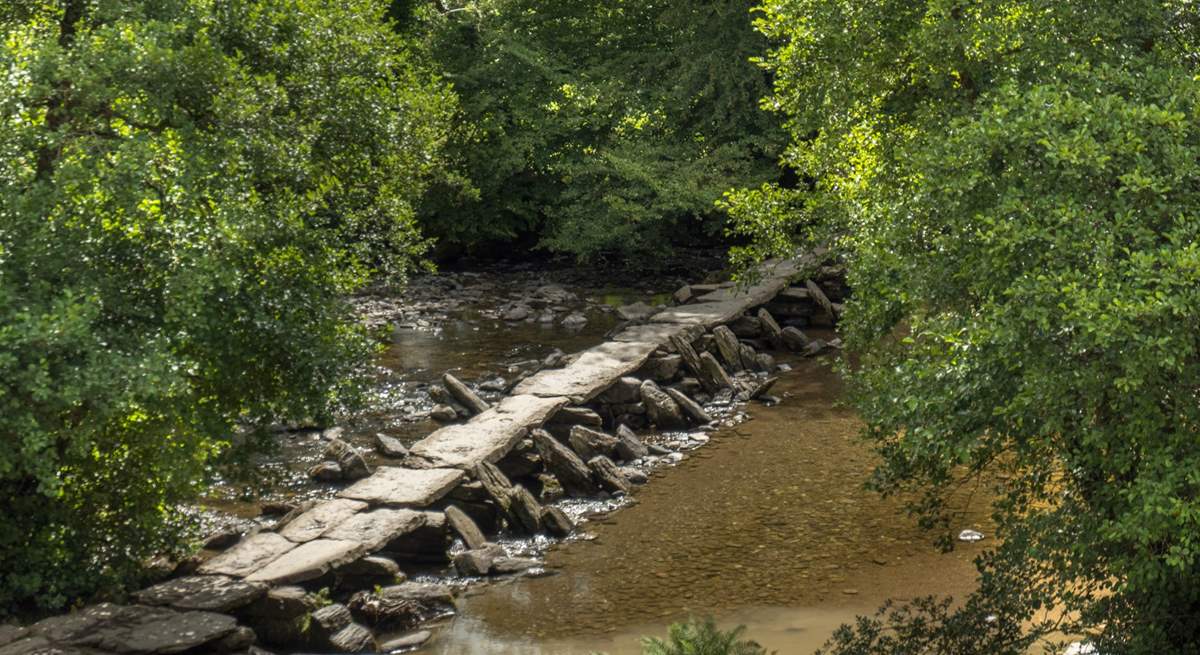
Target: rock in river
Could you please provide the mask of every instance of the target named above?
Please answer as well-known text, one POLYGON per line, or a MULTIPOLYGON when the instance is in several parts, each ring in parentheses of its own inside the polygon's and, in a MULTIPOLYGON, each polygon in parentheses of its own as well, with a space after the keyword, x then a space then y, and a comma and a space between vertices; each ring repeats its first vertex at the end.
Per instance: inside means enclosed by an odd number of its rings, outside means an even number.
POLYGON ((571 520, 561 509, 551 506, 543 507, 541 519, 543 525, 550 534, 559 537, 566 537, 572 532, 575 526, 571 520))
POLYGON ((617 314, 622 320, 631 321, 644 321, 654 314, 657 310, 641 301, 632 304, 622 306, 617 309, 617 314))
POLYGON ((543 430, 537 429, 532 434, 536 448, 548 471, 554 475, 568 495, 579 497, 587 497, 599 490, 592 480, 591 471, 583 461, 571 450, 559 442, 551 435, 543 430))
POLYGON ((408 456, 408 450, 400 440, 378 432, 375 436, 375 446, 378 453, 387 457, 400 459, 408 456))
POLYGON ((679 405, 666 393, 651 380, 645 380, 640 387, 640 395, 645 404, 651 421, 661 429, 669 430, 687 428, 688 424, 679 405))
POLYGON ((179 612, 160 607, 126 606, 102 603, 72 614, 45 619, 30 627, 28 638, 5 647, 17 653, 95 652, 95 650, 133 654, 159 654, 176 653, 213 645, 237 630, 237 620, 227 615, 199 611, 179 612), (31 649, 24 651, 23 643, 31 649))
POLYGON ((140 603, 148 605, 166 605, 176 609, 227 612, 248 604, 267 594, 267 585, 259 583, 255 583, 220 575, 195 575, 170 580, 153 586, 136 593, 135 597, 140 603))
POLYGON ((458 403, 465 407, 472 415, 480 414, 490 408, 489 404, 478 396, 476 393, 450 373, 445 373, 442 379, 446 388, 458 403))
POLYGON ((610 456, 614 453, 620 441, 616 438, 599 431, 579 425, 571 427, 568 442, 572 448, 585 462, 599 455, 610 456))
POLYGON ((509 503, 511 514, 516 520, 517 525, 510 525, 511 528, 521 527, 529 534, 538 534, 542 528, 541 520, 542 508, 535 497, 524 487, 520 485, 512 485, 509 494, 509 503))
POLYGON ((598 456, 591 459, 588 463, 598 484, 606 491, 628 495, 630 491, 629 483, 618 467, 608 458, 603 456, 598 456))
POLYGON ((335 462, 323 461, 313 466, 308 473, 311 478, 320 481, 337 481, 342 479, 342 471, 340 466, 335 462))
POLYGON ((619 459, 626 461, 632 461, 644 457, 649 454, 649 450, 632 430, 623 424, 617 428, 616 435, 618 442, 616 449, 616 453, 619 459))
POLYGON ((709 423, 713 420, 709 414, 705 411, 701 405, 689 398, 679 390, 668 387, 665 391, 677 404, 686 415, 693 421, 701 425, 709 423))
POLYGON ((350 480, 357 480, 368 476, 371 472, 370 468, 360 453, 351 445, 340 439, 332 439, 324 451, 324 457, 337 463, 340 468, 343 479, 350 480))
POLYGON ((446 518, 450 526, 462 539, 468 549, 475 549, 483 547, 486 543, 486 539, 483 533, 472 519, 464 512, 456 506, 451 505, 445 508, 446 518))
POLYGON ((587 324, 588 320, 582 313, 574 312, 564 318, 561 323, 563 326, 569 329, 578 329, 587 324))
POLYGON ((444 423, 448 423, 457 420, 458 415, 454 408, 448 405, 440 404, 434 406, 430 412, 430 417, 437 421, 444 423))
POLYGON ((502 316, 503 320, 511 322, 521 321, 530 316, 531 311, 529 307, 525 305, 518 304, 505 311, 502 316))
POLYGON ((412 649, 422 645, 432 637, 432 633, 427 630, 420 630, 403 635, 389 640, 381 644, 380 648, 381 652, 387 653, 402 650, 412 649))

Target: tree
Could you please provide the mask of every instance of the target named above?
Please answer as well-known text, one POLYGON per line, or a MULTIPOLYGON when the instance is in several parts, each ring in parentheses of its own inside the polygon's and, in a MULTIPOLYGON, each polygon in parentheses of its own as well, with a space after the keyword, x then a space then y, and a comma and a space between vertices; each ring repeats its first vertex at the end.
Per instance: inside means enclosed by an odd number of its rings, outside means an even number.
POLYGON ((723 188, 777 179, 779 170, 775 162, 782 140, 773 118, 755 108, 768 89, 767 77, 748 60, 766 44, 751 26, 749 0, 667 3, 648 0, 612 3, 578 0, 549 3, 530 0, 488 0, 465 3, 447 13, 427 12, 429 49, 462 98, 464 128, 449 147, 469 183, 436 188, 429 198, 423 223, 430 234, 463 245, 535 237, 542 248, 587 259, 615 253, 624 256, 660 251, 670 242, 710 241, 721 236, 722 216, 712 208, 723 188))
POLYGON ((189 498, 208 466, 236 435, 278 420, 323 416, 348 397, 347 376, 373 350, 343 298, 374 274, 401 280, 425 247, 415 228, 413 208, 428 180, 436 174, 453 98, 445 86, 420 70, 373 0, 65 1, 4 3, 0 143, 0 436, 0 612, 56 608, 99 589, 120 589, 146 558, 178 543, 178 503, 189 498))
POLYGON ((898 1, 794 0, 763 5, 759 26, 776 44, 766 61, 776 83, 769 105, 783 112, 792 141, 785 157, 804 184, 735 192, 727 199, 739 230, 754 237, 754 244, 736 254, 747 261, 789 250, 805 238, 833 243, 848 262, 853 293, 842 328, 856 362, 845 367, 870 438, 883 458, 873 484, 885 493, 919 490, 917 509, 930 525, 947 525, 953 515, 948 492, 964 484, 987 483, 994 495, 998 542, 980 561, 981 588, 961 610, 927 605, 841 634, 833 653, 912 652, 916 642, 886 641, 886 635, 923 633, 927 645, 985 620, 1007 626, 979 631, 963 652, 1018 653, 1056 630, 1085 636, 1102 653, 1196 653, 1200 651, 1200 337, 1193 325, 1200 316, 1200 83, 1197 68, 1200 15, 1194 3, 1160 0, 1101 3, 1070 0, 898 1))

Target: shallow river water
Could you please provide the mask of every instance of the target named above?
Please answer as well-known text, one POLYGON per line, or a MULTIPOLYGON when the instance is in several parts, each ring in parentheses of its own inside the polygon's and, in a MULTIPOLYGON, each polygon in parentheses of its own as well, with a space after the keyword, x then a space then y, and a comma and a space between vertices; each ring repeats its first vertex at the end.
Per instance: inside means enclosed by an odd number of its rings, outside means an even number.
MULTIPOLYGON (((935 537, 918 529, 897 499, 885 500, 862 488, 874 461, 857 436, 860 425, 853 413, 838 404, 842 388, 826 361, 788 360, 794 367, 771 391, 784 401, 774 408, 754 403, 745 409, 751 419, 706 433, 712 439, 677 466, 656 470, 630 506, 580 525, 584 535, 550 547, 545 556, 548 577, 514 579, 478 586, 460 600, 457 615, 436 627, 433 639, 419 652, 442 655, 508 655, 639 654, 642 635, 662 636, 670 623, 692 616, 715 616, 723 626, 747 625, 747 635, 781 654, 808 653, 821 646, 837 626, 876 609, 884 601, 930 594, 962 596, 974 586, 973 558, 990 543, 960 544, 954 552, 941 555, 932 544, 935 537)), ((555 349, 571 352, 599 343, 618 320, 605 306, 636 301, 662 302, 661 289, 572 289, 582 301, 572 306, 589 319, 581 329, 567 329, 557 323, 505 323, 486 311, 515 296, 503 280, 491 291, 429 327, 399 325, 379 363, 378 393, 372 408, 346 424, 344 438, 364 450, 372 464, 386 463, 370 452, 373 433, 383 432, 410 444, 438 427, 428 416, 430 384, 448 369, 469 382, 503 376, 511 381, 555 349)), ((218 487, 209 505, 218 515, 256 522, 261 499, 292 500, 329 497, 339 486, 311 481, 306 474, 325 446, 319 431, 284 434, 279 454, 259 463, 259 471, 271 473, 266 495, 250 501, 236 500, 237 487, 218 487)), ((953 527, 988 530, 982 498, 953 527)))
MULTIPOLYGON (((604 652, 614 655, 639 653, 639 637, 664 634, 668 624, 688 617, 713 615, 724 625, 746 624, 749 636, 782 654, 807 653, 822 645, 836 626, 873 610, 887 598, 906 599, 928 594, 965 595, 974 585, 973 557, 988 544, 961 544, 951 553, 942 555, 904 512, 899 500, 884 500, 862 488, 873 462, 870 453, 856 437, 859 424, 851 411, 839 406, 840 384, 824 362, 799 361, 772 391, 784 399, 779 407, 752 406, 750 421, 711 433, 712 441, 675 468, 658 471, 636 496, 637 504, 583 527, 594 538, 557 545, 546 555, 550 575, 482 587, 460 603, 459 615, 444 625, 422 653, 546 655, 604 652)), ((984 508, 978 501, 962 519, 962 528, 987 529, 984 508)))

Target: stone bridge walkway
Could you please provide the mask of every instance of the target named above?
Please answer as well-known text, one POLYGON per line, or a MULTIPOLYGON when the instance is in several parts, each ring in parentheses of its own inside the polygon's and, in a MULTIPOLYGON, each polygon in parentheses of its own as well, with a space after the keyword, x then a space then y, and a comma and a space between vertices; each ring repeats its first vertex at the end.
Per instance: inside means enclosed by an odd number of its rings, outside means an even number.
POLYGON ((611 340, 576 354, 565 367, 540 371, 519 383, 511 394, 464 423, 442 427, 414 445, 399 466, 382 466, 327 500, 282 521, 274 530, 250 535, 199 566, 193 574, 169 580, 134 594, 138 605, 98 605, 25 628, 0 627, 0 655, 23 653, 128 653, 252 652, 257 644, 349 652, 393 649, 421 642, 421 633, 407 637, 407 643, 378 644, 375 631, 384 625, 411 627, 450 599, 446 589, 410 582, 358 594, 343 604, 330 603, 311 590, 336 578, 342 590, 348 578, 369 590, 371 581, 404 579, 395 559, 423 551, 412 544, 433 535, 434 548, 446 549, 445 533, 461 537, 468 550, 454 559, 459 571, 481 575, 519 571, 534 564, 505 557, 483 534, 502 523, 512 529, 565 535, 573 528, 569 519, 508 478, 523 474, 509 463, 524 443, 522 457, 558 479, 567 495, 629 492, 629 479, 614 462, 641 458, 649 450, 620 422, 623 413, 643 410, 658 427, 678 427, 704 422, 708 415, 687 393, 739 393, 742 401, 770 388, 773 360, 752 346, 820 350, 796 327, 782 328, 763 306, 775 302, 783 313, 803 317, 827 312, 830 322, 840 310, 813 280, 791 287, 799 273, 814 277, 820 257, 810 255, 795 261, 765 263, 758 282, 749 288, 700 286, 682 288, 675 296, 680 303, 614 335, 611 340), (654 380, 629 377, 649 366, 654 380), (602 431, 606 423, 618 433, 613 437, 602 431), (728 325, 747 336, 740 341, 728 325), (657 382, 676 383, 662 391, 657 382))

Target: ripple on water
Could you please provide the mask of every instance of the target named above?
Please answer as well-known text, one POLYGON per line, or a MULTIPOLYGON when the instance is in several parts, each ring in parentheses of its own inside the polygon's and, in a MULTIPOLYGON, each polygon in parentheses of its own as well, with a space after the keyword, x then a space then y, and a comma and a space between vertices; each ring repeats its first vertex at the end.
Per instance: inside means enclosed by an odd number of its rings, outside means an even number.
MULTIPOLYGON (((857 436, 860 424, 851 411, 837 404, 839 389, 835 376, 820 362, 803 361, 775 387, 785 402, 776 408, 751 407, 752 421, 710 432, 711 442, 665 475, 658 475, 636 495, 637 503, 585 528, 597 538, 549 548, 545 564, 558 575, 490 586, 462 601, 459 614, 431 648, 438 653, 570 653, 574 647, 635 626, 661 626, 692 614, 728 615, 751 608, 872 608, 886 598, 938 592, 962 593, 973 586, 972 559, 979 549, 971 544, 945 556, 933 549, 932 537, 916 528, 896 500, 885 501, 862 487, 874 460, 857 436), (509 650, 488 650, 481 643, 503 643, 509 650), (540 650, 549 643, 559 650, 540 650)), ((963 519, 972 524, 985 523, 986 507, 978 498, 963 519)))

